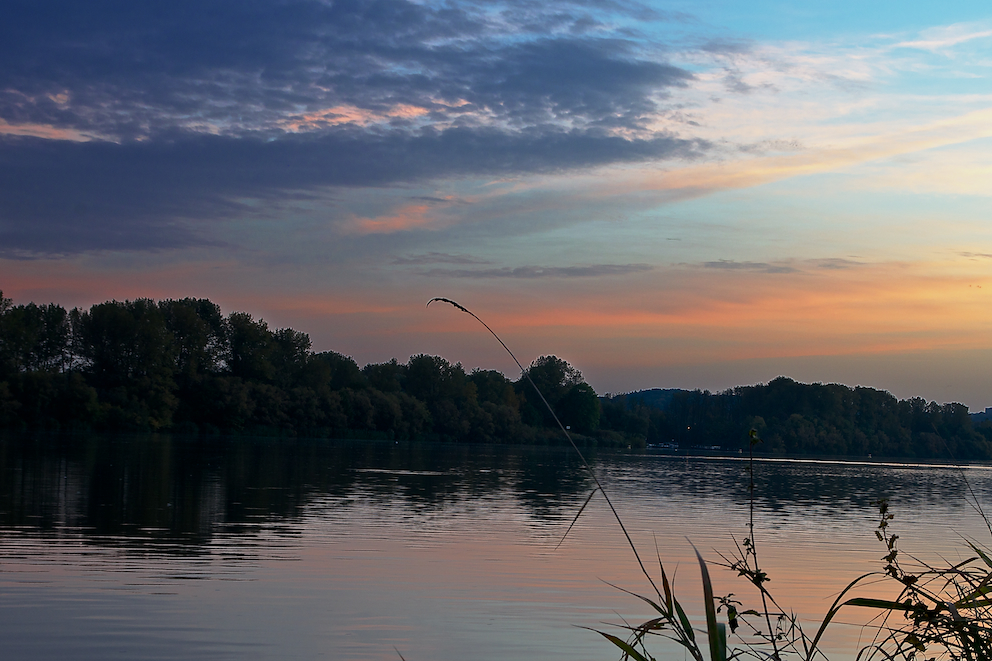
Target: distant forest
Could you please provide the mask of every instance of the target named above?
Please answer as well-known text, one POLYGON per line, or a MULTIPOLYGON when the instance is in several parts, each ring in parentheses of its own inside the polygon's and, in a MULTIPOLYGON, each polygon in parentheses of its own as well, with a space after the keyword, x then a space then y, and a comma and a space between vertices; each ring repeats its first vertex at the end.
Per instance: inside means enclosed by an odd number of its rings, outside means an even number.
MULTIPOLYGON (((107 432, 168 432, 189 435, 269 435, 491 443, 560 443, 554 422, 525 378, 512 380, 496 370, 466 370, 438 356, 419 354, 400 364, 397 360, 360 366, 352 359, 332 351, 313 353, 309 335, 289 328, 274 330, 244 311, 223 316, 220 307, 207 299, 109 301, 84 310, 30 303, 16 306, 0 292, 0 428, 8 431, 107 432)), ((716 447, 732 451, 746 447, 749 429, 756 429, 763 441, 758 451, 777 454, 979 459, 992 459, 992 420, 973 424, 965 405, 897 399, 885 391, 840 385, 802 384, 781 376, 766 385, 742 386, 724 392, 661 390, 599 397, 577 369, 555 356, 542 356, 526 369, 560 418, 583 445, 643 447, 648 444, 676 444, 682 449, 716 447)))

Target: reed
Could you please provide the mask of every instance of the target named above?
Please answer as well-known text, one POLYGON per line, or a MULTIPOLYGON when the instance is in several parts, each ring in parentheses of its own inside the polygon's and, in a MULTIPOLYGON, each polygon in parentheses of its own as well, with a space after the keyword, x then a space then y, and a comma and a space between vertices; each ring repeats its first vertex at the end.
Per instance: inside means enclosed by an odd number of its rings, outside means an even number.
MULTIPOLYGON (((780 606, 767 587, 769 577, 760 564, 754 524, 754 446, 761 442, 755 429, 750 432, 748 471, 749 475, 749 506, 748 535, 731 554, 712 564, 732 570, 757 591, 761 607, 747 610, 733 595, 716 596, 706 562, 695 546, 704 601, 705 627, 697 631, 677 597, 658 553, 658 583, 648 570, 621 517, 597 475, 521 363, 494 330, 470 310, 449 298, 435 297, 427 303, 444 302, 473 317, 489 331, 511 357, 567 438, 595 485, 563 536, 562 542, 597 492, 605 499, 654 595, 646 596, 613 586, 645 603, 653 612, 652 617, 637 625, 624 624, 625 637, 595 630, 620 651, 622 661, 656 661, 648 646, 657 637, 676 642, 694 661, 725 661, 748 658, 777 661, 815 661, 828 659, 819 646, 827 629, 843 609, 864 608, 873 613, 865 627, 874 631, 871 643, 858 651, 857 661, 926 661, 947 659, 953 661, 992 661, 992 550, 969 539, 962 542, 975 554, 960 563, 934 566, 902 552, 889 526, 894 517, 886 500, 876 501, 880 518, 874 534, 885 549, 882 570, 860 575, 841 591, 811 635, 804 630, 796 615, 780 606), (850 595, 868 589, 898 596, 883 598, 850 595)), ((992 534, 992 526, 966 476, 962 473, 970 501, 992 534)))
MULTIPOLYGON (((898 596, 890 599, 856 598, 845 601, 841 606, 856 606, 873 609, 882 615, 873 644, 861 649, 859 659, 960 659, 983 661, 992 659, 992 560, 989 549, 972 540, 962 540, 974 555, 959 563, 934 566, 901 552, 897 545, 899 537, 888 529, 893 516, 885 499, 875 502, 879 510, 879 521, 875 536, 885 545, 887 553, 882 559, 885 563, 882 571, 873 575, 884 577, 885 582, 898 588, 898 596)), ((862 577, 856 584, 866 582, 862 577)))

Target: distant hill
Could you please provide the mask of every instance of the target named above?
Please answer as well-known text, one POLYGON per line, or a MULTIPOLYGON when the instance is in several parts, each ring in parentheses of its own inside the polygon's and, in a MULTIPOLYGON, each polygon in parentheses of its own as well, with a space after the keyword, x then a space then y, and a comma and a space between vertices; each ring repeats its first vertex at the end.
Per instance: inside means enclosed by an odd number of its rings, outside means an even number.
POLYGON ((987 407, 984 411, 975 413, 969 413, 969 416, 973 423, 992 420, 992 407, 987 407))
POLYGON ((622 403, 629 409, 639 405, 661 410, 666 410, 674 397, 680 393, 686 393, 691 391, 680 389, 669 389, 654 388, 609 397, 612 401, 622 403))

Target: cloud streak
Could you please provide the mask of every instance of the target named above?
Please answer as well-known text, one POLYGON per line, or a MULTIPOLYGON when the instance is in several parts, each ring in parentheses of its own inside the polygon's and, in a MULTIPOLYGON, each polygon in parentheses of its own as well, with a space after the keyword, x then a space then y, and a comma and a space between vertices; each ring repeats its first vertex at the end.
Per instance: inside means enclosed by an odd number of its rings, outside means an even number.
POLYGON ((476 264, 488 264, 492 262, 465 255, 458 255, 439 252, 430 252, 425 254, 397 257, 392 260, 392 264, 399 265, 451 264, 465 265, 476 264))
POLYGON ((959 45, 975 40, 988 39, 992 38, 992 29, 974 24, 955 24, 949 26, 928 30, 923 33, 920 39, 904 41, 895 44, 892 48, 911 48, 935 52, 942 52, 959 45))
POLYGON ((765 273, 778 274, 797 273, 797 269, 787 265, 781 265, 759 262, 741 262, 730 260, 717 260, 703 263, 703 267, 709 269, 729 270, 738 271, 751 271, 765 273))
MULTIPOLYGON (((619 162, 638 162, 660 158, 692 158, 702 147, 699 143, 670 136, 630 139, 586 131, 556 131, 508 134, 494 129, 451 129, 412 135, 369 135, 343 130, 314 137, 273 140, 182 134, 165 141, 127 143, 46 141, 35 138, 0 138, 0 243, 8 250, 65 253, 99 249, 155 249, 207 243, 209 235, 201 221, 237 220, 266 214, 266 204, 291 203, 335 187, 370 187, 427 181, 441 177, 555 172, 619 162)), ((364 231, 394 231, 403 227, 401 222, 376 225, 373 218, 364 231)))
POLYGON ((504 278, 521 279, 568 278, 593 278, 625 275, 650 271, 656 268, 648 264, 594 264, 583 266, 557 267, 525 266, 512 268, 508 267, 493 269, 432 269, 422 272, 423 276, 464 279, 500 279, 504 278))

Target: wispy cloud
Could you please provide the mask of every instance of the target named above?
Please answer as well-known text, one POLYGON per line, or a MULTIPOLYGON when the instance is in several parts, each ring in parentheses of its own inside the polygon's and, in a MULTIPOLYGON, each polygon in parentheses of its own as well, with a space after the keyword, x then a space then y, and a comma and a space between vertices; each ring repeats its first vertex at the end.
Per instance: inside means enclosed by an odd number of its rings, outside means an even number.
POLYGON ((432 208, 430 204, 410 204, 402 207, 394 213, 373 218, 365 217, 353 217, 342 225, 342 231, 347 234, 357 234, 361 235, 376 234, 387 234, 424 229, 430 229, 436 226, 436 219, 429 213, 432 208))
POLYGON ((765 262, 726 260, 707 261, 700 264, 680 264, 680 266, 699 267, 705 269, 721 271, 732 271, 771 274, 786 274, 809 273, 822 270, 827 271, 838 271, 867 266, 864 262, 843 258, 833 258, 793 259, 765 262))
MULTIPOLYGON (((41 138, 49 140, 61 140, 83 142, 91 140, 97 137, 75 129, 57 127, 50 124, 41 124, 28 122, 12 124, 0 117, 0 136, 23 136, 41 138)), ((99 136, 105 140, 105 136, 99 136)))
MULTIPOLYGON (((830 172, 840 172, 866 163, 992 137, 992 109, 981 109, 893 131, 878 132, 863 136, 838 136, 832 145, 810 146, 797 153, 759 155, 718 161, 708 161, 665 170, 628 168, 625 173, 614 177, 606 184, 591 183, 586 189, 588 194, 616 195, 636 191, 686 191, 701 195, 712 191, 750 187, 794 177, 830 172)), ((988 188, 980 182, 974 182, 973 191, 988 188)))
POLYGON ((395 257, 391 262, 396 265, 416 265, 439 264, 476 265, 490 264, 490 261, 476 258, 466 255, 460 255, 437 252, 429 252, 424 254, 395 257))
POLYGON ((526 266, 511 268, 507 267, 495 269, 433 269, 425 271, 421 274, 428 277, 487 279, 509 278, 520 279, 563 278, 583 278, 625 275, 653 270, 655 267, 648 264, 595 264, 586 266, 554 267, 526 266))
POLYGON ((992 38, 992 30, 983 25, 971 23, 960 23, 951 25, 938 27, 926 30, 916 39, 898 42, 892 48, 912 48, 935 52, 939 52, 975 40, 992 38))
POLYGON ((729 260, 703 262, 703 268, 740 271, 751 271, 774 274, 796 273, 799 270, 791 266, 780 264, 774 264, 762 262, 741 262, 729 260))
POLYGON ((841 258, 825 258, 821 259, 808 260, 815 268, 831 270, 837 270, 854 268, 864 266, 864 262, 841 258))
MULTIPOLYGON (((311 195, 335 187, 360 188, 417 182, 469 175, 501 175, 563 171, 612 163, 693 156, 706 146, 664 135, 641 140, 588 133, 509 134, 489 129, 452 129, 415 136, 391 135, 358 135, 346 130, 306 139, 269 140, 206 135, 179 135, 169 140, 125 143, 48 141, 35 138, 0 138, 0 242, 8 247, 45 253, 113 249, 145 250, 208 242, 203 222, 263 216, 271 205, 309 199, 311 195), (86 222, 75 220, 84 211, 86 222)), ((357 234, 390 233, 433 226, 432 204, 413 205, 404 213, 382 218, 355 217, 344 228, 357 234)))

